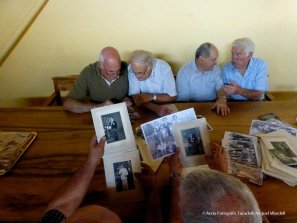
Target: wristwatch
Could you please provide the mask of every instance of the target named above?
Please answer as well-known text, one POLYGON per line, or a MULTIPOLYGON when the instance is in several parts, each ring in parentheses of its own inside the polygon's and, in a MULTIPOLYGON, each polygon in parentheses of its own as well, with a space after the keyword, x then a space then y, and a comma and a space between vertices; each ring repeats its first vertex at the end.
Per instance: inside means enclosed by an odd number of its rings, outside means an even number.
POLYGON ((156 94, 153 94, 153 98, 152 98, 154 102, 158 99, 157 98, 156 94))

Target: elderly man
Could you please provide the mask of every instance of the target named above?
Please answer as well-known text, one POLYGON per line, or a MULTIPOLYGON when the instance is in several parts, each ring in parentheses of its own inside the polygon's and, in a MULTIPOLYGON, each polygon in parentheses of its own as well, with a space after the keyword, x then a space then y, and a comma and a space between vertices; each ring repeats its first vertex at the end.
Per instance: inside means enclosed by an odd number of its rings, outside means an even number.
MULTIPOLYGON (((179 150, 172 156, 167 158, 171 174, 171 201, 170 222, 178 223, 179 222, 187 223, 196 222, 208 222, 227 223, 231 222, 258 223, 262 223, 262 216, 257 202, 254 196, 247 186, 238 179, 221 172, 227 172, 226 151, 219 145, 214 142, 211 146, 212 152, 212 156, 207 156, 208 166, 216 170, 207 169, 203 168, 194 170, 184 177, 181 177, 182 169, 179 159, 179 150), (246 214, 244 213, 255 213, 253 214, 246 214)), ((269 223, 268 219, 264 216, 264 222, 269 223)))
POLYGON ((163 116, 171 113, 170 109, 163 105, 159 105, 156 103, 171 102, 175 101, 177 95, 176 90, 174 77, 171 69, 169 65, 164 61, 159 59, 155 59, 152 53, 142 50, 137 50, 132 53, 131 59, 131 63, 128 67, 129 87, 129 94, 136 105, 144 107, 154 112, 159 116, 163 116))
POLYGON ((131 101, 126 97, 128 93, 128 85, 127 64, 121 61, 120 55, 116 49, 112 47, 105 47, 100 53, 98 61, 89 65, 83 69, 80 75, 73 88, 69 93, 67 97, 64 102, 64 108, 69 111, 77 113, 87 112, 94 108, 111 104, 116 102, 120 102, 125 101, 128 106, 131 105, 131 101))
POLYGON ((266 62, 261 59, 253 57, 253 54, 255 46, 251 40, 247 38, 242 38, 240 39, 236 39, 232 44, 232 61, 223 66, 222 73, 222 77, 225 84, 223 88, 224 92, 230 99, 235 100, 264 100, 264 94, 268 89, 268 67, 266 62))
POLYGON ((207 42, 200 45, 196 51, 194 59, 181 67, 177 75, 177 83, 176 81, 178 95, 177 98, 178 101, 212 101, 216 100, 216 102, 212 109, 216 109, 218 114, 225 115, 229 114, 230 110, 226 104, 226 99, 224 95, 220 91, 223 85, 223 81, 221 77, 221 72, 219 66, 217 65, 218 51, 216 47, 212 44, 207 42))

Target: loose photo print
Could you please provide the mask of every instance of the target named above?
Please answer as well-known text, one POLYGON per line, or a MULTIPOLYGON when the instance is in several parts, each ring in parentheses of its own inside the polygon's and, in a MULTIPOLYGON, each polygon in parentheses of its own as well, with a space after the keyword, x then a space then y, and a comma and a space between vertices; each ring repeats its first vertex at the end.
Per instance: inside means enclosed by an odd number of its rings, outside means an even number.
POLYGON ((139 151, 137 149, 112 156, 103 157, 106 182, 109 197, 111 205, 120 205, 132 202, 142 201, 144 199, 142 187, 141 183, 137 181, 134 175, 135 172, 141 172, 141 168, 139 151))
POLYGON ((176 144, 180 149, 180 159, 183 166, 186 167, 198 166, 199 165, 206 164, 205 154, 210 154, 210 144, 207 123, 205 118, 200 118, 200 119, 184 122, 177 124, 173 125, 174 135, 176 140, 176 144))
POLYGON ((273 148, 268 151, 282 163, 286 165, 296 165, 297 163, 297 155, 292 151, 290 147, 287 143, 286 141, 271 141, 270 143, 272 144, 273 148))
POLYGON ((146 143, 151 155, 153 160, 159 159, 170 155, 174 153, 176 149, 176 144, 175 139, 173 133, 173 126, 174 124, 197 119, 194 109, 190 108, 185 110, 168 115, 154 120, 143 124, 142 123, 141 127, 146 143))
POLYGON ((91 112, 96 133, 97 139, 99 140, 105 135, 107 140, 104 153, 104 156, 112 155, 118 153, 126 151, 135 149, 136 147, 135 139, 133 133, 129 117, 127 108, 126 103, 120 103, 118 104, 114 104, 93 109, 91 109, 91 112))

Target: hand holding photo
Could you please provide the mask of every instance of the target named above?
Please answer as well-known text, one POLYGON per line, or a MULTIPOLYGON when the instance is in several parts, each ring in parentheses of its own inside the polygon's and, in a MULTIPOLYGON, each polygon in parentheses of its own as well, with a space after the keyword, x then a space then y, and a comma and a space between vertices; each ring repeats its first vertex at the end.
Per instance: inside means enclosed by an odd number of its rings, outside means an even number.
POLYGON ((97 139, 99 139, 104 135, 106 136, 107 140, 105 148, 104 156, 111 155, 122 152, 134 149, 136 148, 136 145, 131 125, 127 109, 126 103, 122 102, 124 103, 115 104, 97 108, 91 110, 93 120, 96 133, 97 139))

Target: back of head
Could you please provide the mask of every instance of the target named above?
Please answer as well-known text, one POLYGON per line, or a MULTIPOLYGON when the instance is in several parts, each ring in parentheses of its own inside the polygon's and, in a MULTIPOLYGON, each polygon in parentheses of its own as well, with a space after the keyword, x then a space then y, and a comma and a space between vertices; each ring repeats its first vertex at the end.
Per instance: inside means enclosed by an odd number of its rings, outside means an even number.
POLYGON ((152 53, 148 51, 142 50, 136 50, 132 52, 130 59, 131 63, 149 64, 153 63, 154 59, 154 57, 152 53))
POLYGON ((234 222, 251 223, 258 223, 262 222, 262 217, 259 215, 260 211, 256 200, 248 187, 239 180, 229 175, 213 170, 204 170, 200 169, 192 172, 182 179, 180 190, 180 202, 182 217, 184 223, 194 223, 198 222, 209 223, 227 222, 230 223, 234 222), (237 213, 244 213, 251 213, 247 215, 240 215, 237 213))
POLYGON ((201 44, 197 49, 195 53, 195 59, 197 59, 201 56, 206 57, 204 58, 208 58, 210 55, 211 48, 215 46, 211 43, 207 42, 202 44, 201 44))
POLYGON ((249 53, 251 52, 253 53, 255 48, 255 44, 254 43, 251 39, 247 38, 241 38, 234 40, 232 43, 232 48, 235 47, 239 47, 244 49, 245 53, 249 53))

